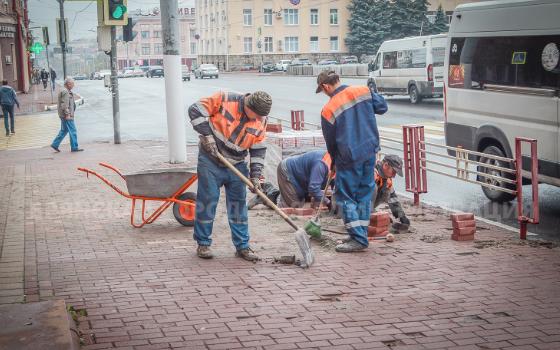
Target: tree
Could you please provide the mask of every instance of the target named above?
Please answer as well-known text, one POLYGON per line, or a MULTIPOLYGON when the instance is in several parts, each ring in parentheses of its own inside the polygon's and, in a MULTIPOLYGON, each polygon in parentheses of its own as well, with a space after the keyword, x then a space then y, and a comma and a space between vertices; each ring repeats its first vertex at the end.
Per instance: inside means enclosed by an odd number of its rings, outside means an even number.
POLYGON ((349 30, 348 35, 345 41, 351 53, 357 55, 368 54, 370 55, 375 53, 383 41, 393 39, 400 39, 406 37, 420 35, 421 28, 426 26, 428 22, 426 15, 427 11, 427 0, 352 0, 348 8, 350 12, 350 18, 348 22, 349 30))
POLYGON ((349 48, 350 52, 358 56, 370 52, 373 48, 373 41, 368 37, 372 34, 374 25, 370 17, 370 9, 371 5, 369 1, 365 0, 352 0, 348 8, 351 14, 348 24, 349 30, 348 35, 345 39, 346 44, 349 48))
POLYGON ((447 17, 444 12, 441 4, 440 4, 437 10, 435 19, 434 23, 430 25, 430 30, 429 30, 431 34, 437 34, 444 33, 448 32, 448 22, 447 17))

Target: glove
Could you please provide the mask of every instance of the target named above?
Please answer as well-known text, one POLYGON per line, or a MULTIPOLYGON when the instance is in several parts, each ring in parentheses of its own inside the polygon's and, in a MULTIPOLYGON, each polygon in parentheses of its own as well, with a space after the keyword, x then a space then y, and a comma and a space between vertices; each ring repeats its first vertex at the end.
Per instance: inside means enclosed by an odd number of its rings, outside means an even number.
POLYGON ((214 157, 216 157, 219 152, 217 145, 213 136, 211 135, 206 136, 200 135, 199 137, 201 144, 202 148, 210 155, 214 157))
POLYGON ((260 191, 262 191, 262 187, 260 182, 260 178, 252 177, 250 180, 253 186, 251 189, 250 187, 250 189, 252 193, 256 193, 256 190, 254 189, 258 189, 260 191))
POLYGON ((402 215, 399 219, 401 223, 406 225, 410 225, 410 221, 407 217, 403 215, 403 217, 402 215))
POLYGON ((375 93, 378 93, 378 91, 376 83, 373 79, 369 84, 370 88, 371 91, 375 93))

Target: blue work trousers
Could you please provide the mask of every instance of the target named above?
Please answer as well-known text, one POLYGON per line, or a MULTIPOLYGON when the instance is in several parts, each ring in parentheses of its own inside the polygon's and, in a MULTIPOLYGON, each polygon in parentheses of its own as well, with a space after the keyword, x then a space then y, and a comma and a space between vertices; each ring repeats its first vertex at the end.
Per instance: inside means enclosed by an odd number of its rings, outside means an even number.
POLYGON ((77 150, 78 148, 77 131, 75 125, 74 120, 66 120, 61 117, 61 128, 58 134, 55 138, 52 143, 52 147, 56 148, 58 149, 60 144, 64 138, 68 133, 70 140, 71 151, 77 150))
MULTIPOLYGON (((194 238, 200 246, 210 246, 212 243, 211 235, 217 206, 220 196, 220 187, 225 186, 227 214, 232 236, 232 241, 237 250, 249 248, 248 215, 246 201, 246 185, 232 171, 225 167, 218 165, 217 161, 210 158, 202 148, 199 151, 197 171, 198 177, 198 187, 196 203, 196 213, 194 231, 194 238)), ((246 163, 242 162, 235 165, 238 170, 247 177, 249 171, 246 163)))
POLYGON ((364 246, 368 246, 368 230, 371 202, 371 197, 375 188, 374 175, 375 155, 373 158, 353 165, 347 168, 336 169, 335 185, 336 189, 335 196, 339 210, 342 214, 343 221, 348 232, 351 238, 357 241, 364 246))
POLYGON ((6 132, 7 135, 10 131, 13 132, 15 131, 14 116, 14 105, 10 105, 2 104, 1 106, 4 119, 4 123, 6 132))

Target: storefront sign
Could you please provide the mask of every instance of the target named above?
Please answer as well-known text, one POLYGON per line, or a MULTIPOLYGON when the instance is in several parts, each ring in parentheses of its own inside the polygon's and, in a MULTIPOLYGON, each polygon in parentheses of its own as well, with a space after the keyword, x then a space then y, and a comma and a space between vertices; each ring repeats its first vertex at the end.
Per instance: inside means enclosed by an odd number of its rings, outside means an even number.
POLYGON ((15 26, 7 25, 0 25, 0 38, 14 38, 15 36, 16 30, 15 26))

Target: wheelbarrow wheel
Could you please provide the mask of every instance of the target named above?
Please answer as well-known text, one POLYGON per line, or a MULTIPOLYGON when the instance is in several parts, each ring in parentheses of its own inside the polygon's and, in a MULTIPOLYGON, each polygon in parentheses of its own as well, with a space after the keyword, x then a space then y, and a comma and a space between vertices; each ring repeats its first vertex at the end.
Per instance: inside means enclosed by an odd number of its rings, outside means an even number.
POLYGON ((187 202, 192 203, 192 206, 188 206, 178 203, 174 203, 173 208, 173 213, 177 221, 183 225, 190 227, 194 226, 195 218, 195 213, 196 193, 190 192, 186 192, 182 194, 176 199, 187 202))

